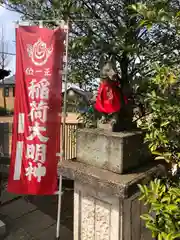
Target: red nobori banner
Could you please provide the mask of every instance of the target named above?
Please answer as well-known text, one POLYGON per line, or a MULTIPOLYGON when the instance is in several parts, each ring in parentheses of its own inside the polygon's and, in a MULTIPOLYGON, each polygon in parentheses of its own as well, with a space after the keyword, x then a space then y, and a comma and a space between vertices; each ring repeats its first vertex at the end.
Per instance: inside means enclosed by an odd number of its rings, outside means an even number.
POLYGON ((55 30, 51 30, 46 28, 40 28, 36 26, 27 26, 16 28, 16 80, 15 101, 13 130, 12 145, 11 160, 8 187, 8 191, 19 194, 47 195, 52 194, 57 190, 57 169, 58 157, 55 155, 60 152, 60 144, 56 137, 60 135, 60 125, 61 121, 60 117, 61 107, 62 78, 61 74, 63 66, 64 44, 65 35, 64 30, 59 28, 55 30))

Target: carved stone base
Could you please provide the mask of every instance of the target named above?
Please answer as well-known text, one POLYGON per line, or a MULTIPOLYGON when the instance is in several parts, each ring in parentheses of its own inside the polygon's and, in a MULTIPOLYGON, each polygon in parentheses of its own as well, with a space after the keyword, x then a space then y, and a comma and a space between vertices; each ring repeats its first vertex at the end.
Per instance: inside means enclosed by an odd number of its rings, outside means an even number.
POLYGON ((121 199, 117 197, 109 196, 105 193, 101 192, 98 192, 91 188, 78 182, 75 182, 74 201, 74 240, 136 240, 144 239, 147 240, 152 240, 151 234, 145 227, 143 223, 140 219, 140 215, 144 212, 144 206, 139 202, 137 194, 130 198, 125 200, 121 199))

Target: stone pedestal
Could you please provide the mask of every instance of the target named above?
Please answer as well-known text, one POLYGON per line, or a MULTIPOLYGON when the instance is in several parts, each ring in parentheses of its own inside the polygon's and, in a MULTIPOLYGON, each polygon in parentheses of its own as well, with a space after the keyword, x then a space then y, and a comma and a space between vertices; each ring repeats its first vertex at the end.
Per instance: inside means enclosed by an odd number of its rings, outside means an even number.
POLYGON ((77 158, 73 161, 64 161, 60 167, 60 174, 74 181, 74 240, 152 240, 151 234, 144 226, 140 219, 140 215, 144 212, 144 205, 138 199, 139 191, 137 184, 141 183, 146 184, 157 175, 165 173, 165 167, 155 161, 149 161, 149 154, 146 147, 143 143, 143 136, 141 132, 126 132, 118 133, 97 129, 81 129, 77 134, 77 158))
POLYGON ((155 162, 147 164, 135 171, 122 175, 118 174, 83 163, 75 161, 64 161, 60 166, 59 173, 68 178, 73 179, 75 184, 74 193, 74 240, 152 240, 151 233, 145 228, 144 224, 140 219, 140 215, 145 211, 143 204, 138 199, 139 192, 138 191, 137 184, 142 183, 146 184, 154 177, 165 173, 165 168, 162 164, 155 162))
POLYGON ((149 161, 150 157, 150 154, 146 145, 143 143, 144 139, 142 132, 135 131, 131 132, 122 132, 118 133, 102 130, 104 129, 82 129, 77 132, 77 161, 85 163, 91 165, 117 173, 121 174, 125 173, 129 170, 139 166, 149 161))

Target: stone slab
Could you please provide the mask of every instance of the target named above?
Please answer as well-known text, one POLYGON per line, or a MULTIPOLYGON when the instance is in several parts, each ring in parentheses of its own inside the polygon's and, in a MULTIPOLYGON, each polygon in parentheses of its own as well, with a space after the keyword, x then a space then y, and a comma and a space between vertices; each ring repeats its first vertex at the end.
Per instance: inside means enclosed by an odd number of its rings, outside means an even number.
POLYGON ((55 224, 56 221, 49 216, 45 214, 39 210, 38 210, 31 212, 16 220, 15 223, 14 223, 17 228, 22 228, 26 231, 30 233, 32 234, 30 235, 36 236, 38 235, 48 228, 52 225, 55 224))
POLYGON ((4 215, 5 215, 11 218, 12 219, 16 219, 32 211, 36 210, 36 206, 35 206, 32 204, 27 202, 22 198, 11 202, 11 204, 8 204, 1 206, 0 211, 1 214, 4 215))
POLYGON ((108 170, 117 173, 122 174, 128 172, 129 170, 141 165, 149 161, 150 159, 150 154, 146 145, 143 143, 144 139, 143 133, 138 131, 128 132, 121 132, 117 133, 106 130, 100 129, 80 129, 77 133, 77 161, 108 170))
POLYGON ((15 200, 16 199, 18 199, 22 196, 18 195, 7 193, 5 189, 1 192, 1 194, 0 201, 2 205, 7 204, 7 203, 15 200))
POLYGON ((33 236, 26 232, 23 228, 18 228, 20 229, 13 229, 13 231, 12 231, 8 234, 9 235, 5 237, 4 240, 36 240, 33 236))
MULTIPOLYGON (((56 224, 53 225, 44 231, 40 234, 36 236, 36 239, 39 240, 52 240, 56 238, 56 224)), ((64 240, 68 239, 66 240, 73 240, 73 232, 69 230, 69 229, 64 226, 61 225, 60 228, 60 239, 64 240)))
POLYGON ((145 184, 149 182, 153 177, 161 175, 166 173, 166 168, 164 164, 156 161, 148 163, 147 165, 142 167, 135 170, 130 173, 123 175, 117 174, 107 170, 102 169, 82 163, 76 161, 66 160, 66 161, 59 163, 59 168, 58 172, 64 176, 68 178, 79 182, 82 184, 87 184, 91 187, 98 191, 106 192, 110 196, 116 196, 122 198, 127 198, 134 194, 137 190, 137 184, 141 183, 145 184))

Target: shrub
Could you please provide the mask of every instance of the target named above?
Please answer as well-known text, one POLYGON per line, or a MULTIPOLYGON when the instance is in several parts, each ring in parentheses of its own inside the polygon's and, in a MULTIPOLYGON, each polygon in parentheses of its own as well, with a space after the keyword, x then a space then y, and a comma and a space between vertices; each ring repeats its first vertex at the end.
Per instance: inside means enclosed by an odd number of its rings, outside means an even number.
POLYGON ((177 69, 164 66, 157 66, 154 68, 155 74, 153 78, 149 82, 145 99, 145 105, 149 112, 149 117, 145 116, 140 125, 142 129, 146 131, 145 141, 148 142, 151 152, 157 157, 154 159, 164 159, 169 165, 167 176, 160 179, 156 179, 150 183, 150 186, 145 186, 139 185, 141 193, 140 200, 142 200, 149 205, 149 213, 141 216, 146 222, 146 227, 152 231, 152 236, 159 240, 165 239, 166 240, 171 240, 180 238, 180 182, 178 173, 180 165, 180 109, 180 99, 179 74, 177 69))

